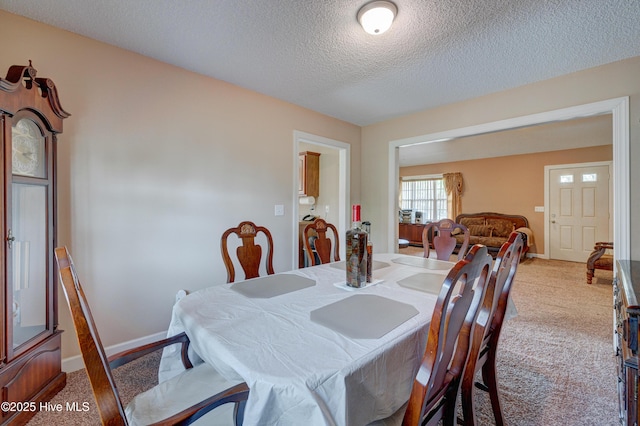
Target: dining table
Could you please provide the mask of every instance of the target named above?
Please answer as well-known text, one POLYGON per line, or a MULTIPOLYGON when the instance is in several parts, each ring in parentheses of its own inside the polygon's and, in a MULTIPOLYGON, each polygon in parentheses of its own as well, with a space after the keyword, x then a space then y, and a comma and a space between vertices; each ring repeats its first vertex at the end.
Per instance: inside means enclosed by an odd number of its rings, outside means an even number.
MULTIPOLYGON (((186 295, 174 304, 168 335, 185 332, 191 341, 189 357, 194 364, 206 361, 228 380, 246 382, 250 390, 244 414, 244 425, 367 425, 393 418, 402 419, 397 414, 407 402, 426 346, 429 325, 442 283, 455 263, 395 253, 375 253, 373 257, 372 282, 361 289, 346 286, 345 261, 303 268, 233 283, 220 283, 186 295)), ((159 381, 164 381, 183 370, 179 348, 175 346, 165 349, 160 362, 159 381)))

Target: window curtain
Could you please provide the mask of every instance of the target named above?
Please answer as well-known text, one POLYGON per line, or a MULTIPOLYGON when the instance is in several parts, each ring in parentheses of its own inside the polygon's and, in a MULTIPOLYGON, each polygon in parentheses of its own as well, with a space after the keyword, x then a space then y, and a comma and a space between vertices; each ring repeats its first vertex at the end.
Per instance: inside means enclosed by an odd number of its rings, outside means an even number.
POLYGON ((459 171, 454 173, 447 173, 443 174, 444 185, 447 196, 449 218, 453 220, 462 212, 462 200, 463 180, 462 175, 459 171))

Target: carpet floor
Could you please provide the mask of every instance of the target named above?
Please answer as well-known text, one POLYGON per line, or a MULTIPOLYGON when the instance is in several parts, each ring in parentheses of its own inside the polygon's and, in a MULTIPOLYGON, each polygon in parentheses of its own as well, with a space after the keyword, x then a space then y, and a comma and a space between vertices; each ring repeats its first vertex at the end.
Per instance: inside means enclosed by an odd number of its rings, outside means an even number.
MULTIPOLYGON (((613 348, 612 273, 598 270, 591 286, 586 284, 585 264, 539 259, 527 259, 520 264, 511 294, 519 315, 504 324, 498 351, 498 378, 504 415, 508 424, 514 426, 610 426, 619 425, 617 405, 616 364, 613 348)), ((100 425, 100 420, 84 369, 69 374, 66 386, 51 402, 64 405, 68 402, 88 403, 88 411, 39 412, 28 424, 32 426, 82 425, 100 425)), ((124 405, 136 394, 156 384, 159 354, 153 354, 115 370, 114 374, 124 405)), ((478 425, 494 425, 488 396, 483 391, 476 391, 478 425)))

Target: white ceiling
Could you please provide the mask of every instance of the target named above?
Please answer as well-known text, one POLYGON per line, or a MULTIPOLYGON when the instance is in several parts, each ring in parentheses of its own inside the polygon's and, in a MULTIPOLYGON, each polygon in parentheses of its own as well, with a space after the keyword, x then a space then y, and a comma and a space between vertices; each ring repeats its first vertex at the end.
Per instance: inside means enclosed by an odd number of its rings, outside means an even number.
POLYGON ((640 56, 640 0, 395 0, 399 13, 391 29, 383 35, 372 36, 363 32, 356 19, 357 10, 368 0, 108 0, 0 0, 1 9, 61 28, 277 98, 359 125, 365 125, 635 56, 640 56))

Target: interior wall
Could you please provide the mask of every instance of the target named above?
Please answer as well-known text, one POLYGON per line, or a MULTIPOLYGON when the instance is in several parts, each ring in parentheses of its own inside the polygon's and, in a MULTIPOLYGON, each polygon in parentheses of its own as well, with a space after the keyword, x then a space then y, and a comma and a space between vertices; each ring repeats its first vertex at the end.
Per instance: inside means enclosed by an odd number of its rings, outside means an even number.
POLYGON ((530 247, 530 253, 544 254, 544 212, 534 212, 535 206, 544 206, 544 166, 602 161, 609 161, 613 159, 612 145, 520 155, 406 167, 400 168, 400 176, 410 176, 461 172, 464 180, 462 199, 462 213, 494 212, 521 215, 527 218, 534 237, 534 245, 530 247))
MULTIPOLYGON (((388 217, 389 183, 389 142, 517 117, 626 96, 629 96, 629 110, 630 162, 637 162, 640 157, 640 78, 640 56, 586 70, 445 106, 423 111, 364 127, 362 131, 362 162, 367 166, 362 168, 361 189, 363 209, 370 211, 374 216, 373 221, 382 225, 372 229, 374 244, 383 247, 391 247, 386 226, 392 219, 388 217)), ((630 167, 630 177, 631 259, 640 261, 640 192, 636 183, 640 181, 640 168, 630 167)))
MULTIPOLYGON (((167 329, 176 292, 180 289, 191 291, 227 281, 219 247, 221 233, 246 219, 269 228, 275 241, 274 264, 276 272, 291 269, 295 253, 292 245, 293 199, 293 131, 297 130, 349 143, 352 148, 351 172, 360 176, 360 127, 275 99, 30 20, 0 11, 0 39, 5 41, 0 61, 1 74, 12 65, 33 63, 40 77, 50 78, 56 84, 63 108, 72 114, 65 122, 58 146, 58 243, 69 247, 101 333, 102 343, 108 346, 160 332, 167 329), (275 204, 285 205, 285 216, 274 216, 275 204)), ((63 330, 63 358, 78 354, 73 326, 63 296, 60 300, 60 326, 63 330)), ((351 195, 359 199, 359 179, 351 179, 351 195)))

